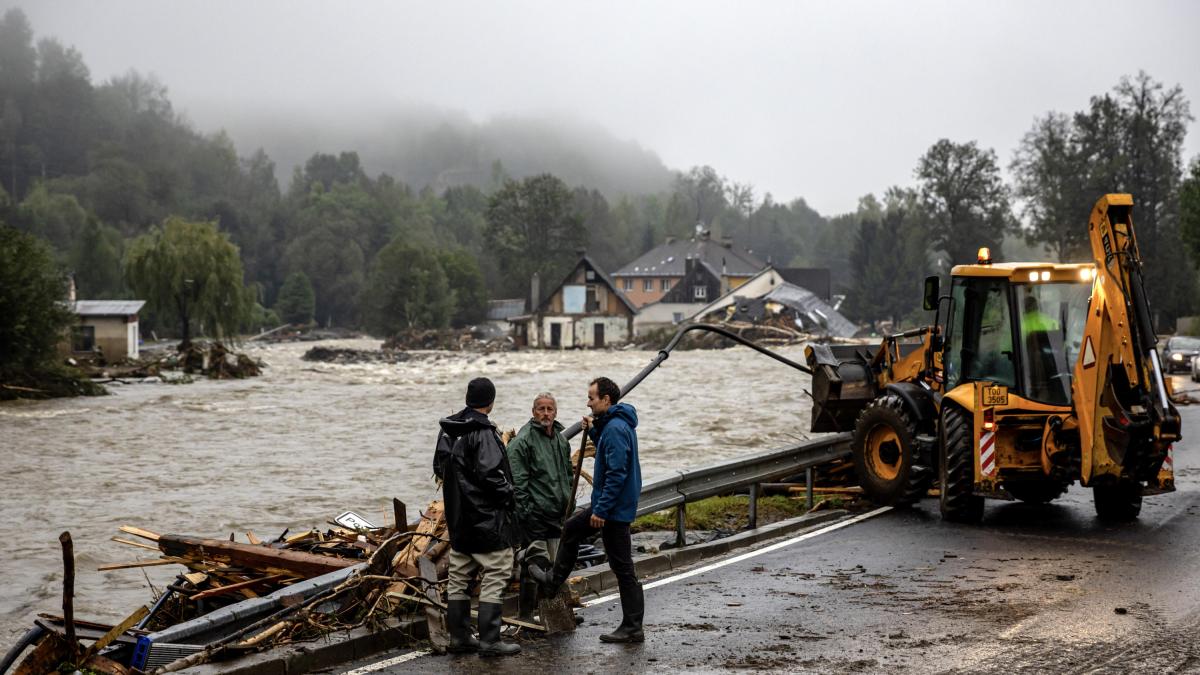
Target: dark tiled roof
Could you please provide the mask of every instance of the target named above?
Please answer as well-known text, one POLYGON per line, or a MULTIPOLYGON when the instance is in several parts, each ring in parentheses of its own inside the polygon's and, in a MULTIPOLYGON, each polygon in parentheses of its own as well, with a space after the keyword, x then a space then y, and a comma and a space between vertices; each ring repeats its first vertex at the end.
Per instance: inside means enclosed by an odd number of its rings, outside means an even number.
POLYGON ((719 275, 723 269, 731 276, 751 276, 766 267, 766 263, 748 251, 734 245, 727 247, 721 242, 704 237, 667 242, 655 248, 613 273, 612 277, 643 276, 661 276, 682 277, 685 272, 685 259, 693 256, 706 264, 719 275))

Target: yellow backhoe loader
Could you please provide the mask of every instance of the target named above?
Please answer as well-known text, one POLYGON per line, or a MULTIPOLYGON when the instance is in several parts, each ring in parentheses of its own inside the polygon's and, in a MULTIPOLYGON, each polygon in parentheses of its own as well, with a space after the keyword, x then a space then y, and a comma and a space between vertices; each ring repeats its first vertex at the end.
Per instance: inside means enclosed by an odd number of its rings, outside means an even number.
POLYGON ((1139 514, 1143 495, 1174 491, 1171 445, 1180 439, 1180 417, 1168 398, 1143 283, 1140 258, 1132 221, 1133 198, 1126 194, 1107 194, 1096 203, 1088 223, 1093 264, 992 263, 987 249, 980 249, 978 264, 954 266, 949 294, 941 296, 938 276, 926 278, 924 308, 935 312, 933 325, 886 337, 878 347, 809 345, 805 354, 813 375, 813 431, 853 431, 853 458, 865 494, 880 504, 904 504, 920 499, 937 482, 943 518, 971 523, 981 520, 985 497, 1041 503, 1057 498, 1074 482, 1092 488, 1097 516, 1107 520, 1131 520, 1139 514))

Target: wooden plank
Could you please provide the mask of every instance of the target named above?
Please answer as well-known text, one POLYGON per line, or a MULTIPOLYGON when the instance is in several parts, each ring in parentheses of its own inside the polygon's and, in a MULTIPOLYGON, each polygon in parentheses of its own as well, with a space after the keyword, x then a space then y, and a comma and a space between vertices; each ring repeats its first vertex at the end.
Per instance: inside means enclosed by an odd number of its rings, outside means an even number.
POLYGON ((190 600, 201 600, 213 597, 227 594, 231 592, 239 591, 263 584, 267 584, 289 578, 284 575, 275 574, 260 578, 240 582, 218 587, 204 590, 190 597, 190 600))
POLYGON ((129 540, 114 536, 110 538, 112 541, 126 545, 132 546, 154 551, 158 551, 158 548, 144 543, 129 540))
POLYGON ((245 533, 249 542, 254 545, 261 545, 262 543, 260 539, 256 537, 252 531, 248 531, 245 533))
POLYGON ((154 532, 131 526, 122 526, 118 529, 122 532, 153 541, 158 541, 160 536, 154 532))
POLYGON ((167 565, 172 564, 185 564, 187 561, 181 558, 169 557, 149 560, 120 563, 115 563, 103 565, 97 567, 97 571, 111 571, 115 570, 167 565))
POLYGON ((360 561, 354 560, 220 540, 165 534, 160 536, 159 549, 168 555, 192 557, 271 574, 282 574, 304 578, 309 578, 355 565, 360 561))
POLYGON ((139 621, 149 613, 149 609, 143 604, 128 617, 97 640, 85 651, 82 660, 85 662, 99 651, 110 644, 121 635, 138 623, 139 621))
MULTIPOLYGON (((428 638, 438 653, 444 653, 449 645, 450 637, 446 623, 446 616, 444 612, 435 607, 426 606, 425 611, 428 630, 428 638)), ((437 586, 436 567, 433 561, 429 557, 422 556, 417 559, 421 578, 427 582, 425 590, 426 598, 433 602, 439 601, 440 597, 437 586)))

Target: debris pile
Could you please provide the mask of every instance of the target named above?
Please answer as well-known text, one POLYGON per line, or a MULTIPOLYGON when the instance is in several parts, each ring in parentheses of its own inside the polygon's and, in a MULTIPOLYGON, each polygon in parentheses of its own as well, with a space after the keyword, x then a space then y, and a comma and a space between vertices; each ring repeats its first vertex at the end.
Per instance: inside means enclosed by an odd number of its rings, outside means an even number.
POLYGON ((214 379, 239 379, 258 376, 264 366, 262 362, 242 353, 232 351, 221 342, 193 341, 174 350, 151 353, 140 359, 132 359, 112 364, 85 362, 78 365, 88 377, 111 382, 138 379, 156 378, 166 381, 179 382, 181 377, 168 377, 168 373, 175 372, 187 375, 201 375, 214 379))
MULTIPOLYGON (((248 531, 242 543, 232 533, 227 540, 155 533, 138 527, 122 526, 114 542, 158 553, 158 557, 99 566, 100 571, 178 564, 186 569, 147 606, 140 607, 125 620, 114 626, 78 621, 68 610, 61 616, 40 615, 35 627, 9 656, 14 660, 29 646, 33 647, 15 673, 41 673, 83 667, 99 673, 164 673, 291 643, 306 642, 356 628, 381 629, 424 614, 433 647, 443 649, 448 642, 444 614, 444 593, 449 564, 449 546, 441 500, 430 503, 417 522, 407 523, 405 504, 393 499, 396 525, 377 527, 353 512, 342 513, 325 529, 289 534, 287 530, 267 542, 248 531)), ((64 587, 64 608, 69 608, 74 565, 64 546, 64 558, 68 571, 64 587)), ((544 633, 546 626, 505 618, 505 623, 544 633)), ((561 603, 571 599, 568 591, 555 600, 561 603)), ((9 663, 0 664, 0 673, 6 672, 9 663)))
POLYGON ((485 331, 474 328, 464 329, 412 329, 400 332, 386 340, 382 346, 383 351, 394 350, 398 351, 419 350, 467 351, 485 353, 491 353, 499 351, 512 351, 517 348, 511 337, 505 335, 489 338, 485 331))
POLYGON ((342 365, 368 363, 378 363, 391 364, 404 362, 412 359, 413 355, 408 352, 387 349, 379 350, 367 350, 318 346, 309 349, 302 357, 304 361, 330 363, 342 365))

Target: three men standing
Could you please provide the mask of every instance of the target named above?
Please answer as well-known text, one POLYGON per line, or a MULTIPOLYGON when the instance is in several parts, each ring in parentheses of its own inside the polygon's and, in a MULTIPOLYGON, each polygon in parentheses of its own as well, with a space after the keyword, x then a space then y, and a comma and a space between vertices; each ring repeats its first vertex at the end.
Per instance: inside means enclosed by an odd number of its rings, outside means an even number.
POLYGON ((443 482, 446 519, 451 548, 448 587, 447 629, 452 637, 447 651, 454 653, 478 651, 481 656, 511 655, 520 652, 521 646, 501 641, 502 597, 512 571, 515 547, 520 537, 515 515, 515 496, 510 465, 495 426, 488 418, 495 400, 495 386, 486 378, 476 378, 469 383, 466 395, 466 408, 442 421, 434 461, 434 472, 443 482), (469 583, 476 573, 480 574, 478 641, 471 636, 469 583))

